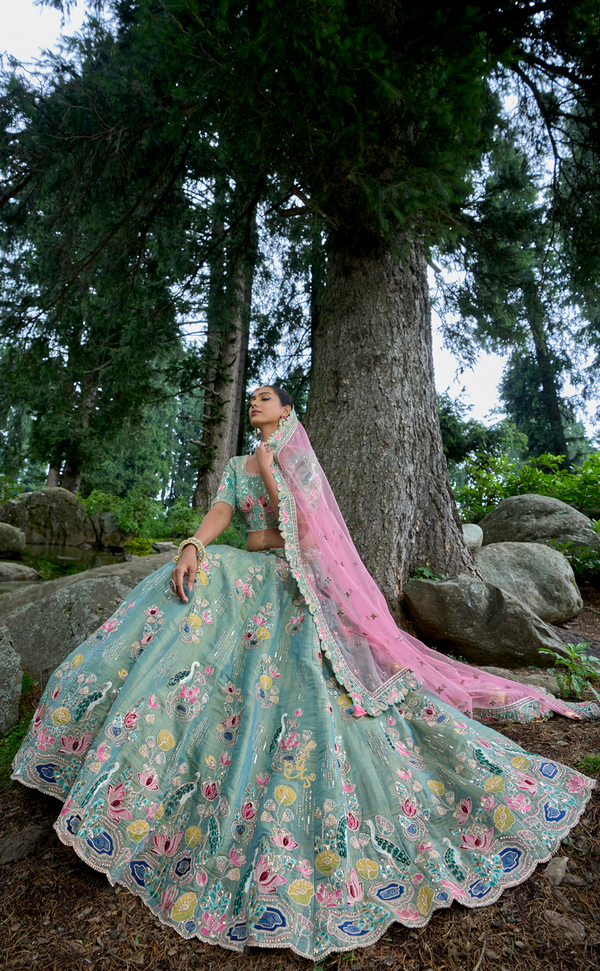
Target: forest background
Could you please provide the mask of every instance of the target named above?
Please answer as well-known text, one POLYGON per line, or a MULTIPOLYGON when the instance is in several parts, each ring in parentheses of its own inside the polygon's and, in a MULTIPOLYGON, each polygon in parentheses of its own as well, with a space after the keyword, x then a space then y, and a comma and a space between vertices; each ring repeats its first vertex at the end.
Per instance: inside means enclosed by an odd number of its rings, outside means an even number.
POLYGON ((468 568, 445 461, 464 520, 476 520, 505 493, 535 491, 556 495, 597 516, 600 506, 598 443, 580 421, 582 405, 596 405, 598 381, 600 247, 598 140, 600 8, 597 2, 424 3, 415 11, 400 3, 176 3, 124 0, 91 4, 83 29, 29 74, 8 61, 2 79, 0 251, 0 466, 3 496, 56 483, 81 495, 92 512, 110 507, 129 530, 152 538, 190 533, 209 502, 228 457, 253 447, 245 406, 247 391, 265 377, 293 393, 362 555, 392 604, 411 568, 428 563, 435 569, 468 568), (442 320, 445 342, 467 367, 483 349, 508 355, 500 391, 503 418, 490 427, 469 418, 467 407, 434 390, 427 265, 437 281, 433 298, 442 320), (401 469, 401 480, 390 496, 389 481, 401 469), (432 526, 415 530, 416 516, 432 526))

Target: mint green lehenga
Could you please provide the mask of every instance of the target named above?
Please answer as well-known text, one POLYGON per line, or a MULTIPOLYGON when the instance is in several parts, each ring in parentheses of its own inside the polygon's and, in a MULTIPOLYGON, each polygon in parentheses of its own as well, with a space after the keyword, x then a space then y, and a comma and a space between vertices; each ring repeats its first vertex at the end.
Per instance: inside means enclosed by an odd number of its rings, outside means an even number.
MULTIPOLYGON (((549 858, 583 811, 594 782, 559 763, 533 755, 428 692, 407 672, 397 698, 376 714, 365 714, 341 683, 322 647, 318 626, 282 549, 256 554, 218 545, 210 546, 186 605, 170 589, 171 563, 144 580, 108 621, 64 661, 50 680, 29 733, 14 763, 14 778, 63 801, 56 832, 88 864, 140 896, 156 916, 182 934, 241 951, 247 944, 290 948, 310 959, 372 943, 395 921, 414 928, 426 924, 435 910, 457 901, 471 907, 489 905, 507 888, 525 880, 537 864, 549 858)), ((273 522, 261 477, 249 475, 239 457, 228 465, 217 500, 238 505, 251 528, 264 528, 273 522)))

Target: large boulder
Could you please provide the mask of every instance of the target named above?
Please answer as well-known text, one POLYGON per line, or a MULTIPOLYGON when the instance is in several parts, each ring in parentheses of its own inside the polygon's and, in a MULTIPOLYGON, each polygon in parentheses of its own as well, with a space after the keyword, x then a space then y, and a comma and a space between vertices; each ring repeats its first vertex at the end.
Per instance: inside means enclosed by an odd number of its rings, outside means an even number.
POLYGON ((94 514, 91 518, 99 543, 104 549, 117 550, 122 549, 123 545, 134 536, 132 533, 127 533, 121 530, 117 524, 113 513, 109 511, 94 514))
POLYGON ((28 544, 46 545, 51 544, 77 546, 81 544, 96 544, 96 537, 94 529, 83 504, 69 491, 59 487, 49 487, 21 494, 0 506, 0 522, 7 523, 23 531, 28 544))
POLYGON ((479 523, 483 531, 483 545, 505 542, 540 543, 547 545, 554 543, 572 543, 582 546, 600 547, 600 536, 592 529, 588 518, 569 505, 555 498, 532 493, 505 498, 488 514, 479 523))
POLYGON ((486 545, 475 553, 475 559, 484 580, 502 589, 524 603, 543 620, 552 624, 562 623, 578 615, 584 605, 571 567, 567 559, 557 550, 539 543, 502 542, 486 545))
POLYGON ((0 625, 0 733, 5 731, 18 721, 20 699, 23 675, 19 657, 12 645, 7 630, 0 625))
POLYGON ((20 552, 25 548, 26 542, 26 537, 24 531, 14 526, 4 522, 0 522, 0 553, 15 552, 20 552))
POLYGON ((523 603, 500 588, 470 575, 461 574, 446 581, 412 580, 405 587, 405 603, 416 630, 441 652, 457 654, 476 666, 493 665, 504 667, 551 666, 550 656, 538 653, 543 647, 561 654, 565 653, 562 642, 548 625, 523 603))
POLYGON ((40 575, 35 569, 17 561, 4 561, 0 560, 0 582, 24 581, 29 582, 34 582, 41 579, 40 575))
POLYGON ((463 538, 465 544, 470 551, 474 553, 481 548, 483 541, 483 530, 476 524, 469 523, 462 526, 463 538))
POLYGON ((113 614, 115 610, 139 582, 172 559, 170 554, 159 554, 130 562, 101 567, 71 576, 29 587, 25 590, 3 594, 0 598, 0 628, 4 629, 8 645, 21 660, 21 667, 44 685, 52 672, 67 655, 113 614))
POLYGON ((494 666, 482 666, 480 670, 499 677, 544 690, 556 697, 560 697, 560 689, 556 677, 545 671, 529 671, 526 673, 521 672, 517 673, 508 669, 494 666))

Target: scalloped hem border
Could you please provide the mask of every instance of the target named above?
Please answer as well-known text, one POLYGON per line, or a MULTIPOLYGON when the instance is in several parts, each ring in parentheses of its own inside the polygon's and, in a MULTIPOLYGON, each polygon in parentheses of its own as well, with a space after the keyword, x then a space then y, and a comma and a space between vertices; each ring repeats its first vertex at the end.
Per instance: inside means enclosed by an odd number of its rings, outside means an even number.
MULTIPOLYGON (((589 780, 593 783, 582 798, 582 804, 575 817, 560 833, 552 834, 552 848, 548 854, 535 860, 517 879, 504 881, 492 889, 493 897, 478 901, 469 901, 452 896, 449 902, 432 906, 430 911, 422 920, 407 922, 394 915, 384 919, 372 932, 373 936, 364 943, 357 941, 345 945, 341 943, 329 947, 315 956, 302 951, 289 941, 274 942, 246 939, 242 946, 236 947, 222 941, 195 934, 187 936, 180 930, 175 922, 167 920, 149 905, 147 899, 124 880, 113 880, 105 870, 94 864, 76 844, 65 839, 57 827, 60 817, 54 822, 53 827, 61 843, 71 848, 78 858, 92 869, 104 875, 111 886, 119 885, 140 899, 147 909, 161 924, 172 929, 184 940, 195 940, 237 953, 244 953, 248 947, 289 950, 301 957, 317 964, 333 953, 343 953, 369 947, 378 942, 392 924, 398 924, 412 930, 425 928, 439 910, 449 909, 455 902, 470 909, 478 909, 495 904, 505 891, 526 882, 538 866, 548 862, 557 852, 563 839, 578 825, 587 807, 596 786, 596 780, 589 780)), ((64 798, 11 774, 12 780, 64 802, 68 797, 64 798)), ((348 918, 357 916, 348 911, 348 918)))

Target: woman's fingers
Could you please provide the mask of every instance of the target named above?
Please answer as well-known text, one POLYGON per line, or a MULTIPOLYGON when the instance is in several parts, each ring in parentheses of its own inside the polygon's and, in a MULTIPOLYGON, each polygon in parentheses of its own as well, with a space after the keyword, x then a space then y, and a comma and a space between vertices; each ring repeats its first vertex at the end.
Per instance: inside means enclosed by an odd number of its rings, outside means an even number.
POLYGON ((188 598, 184 590, 183 585, 184 576, 186 575, 186 570, 184 566, 178 564, 172 572, 172 579, 175 589, 176 594, 184 603, 188 603, 188 598))
POLYGON ((194 584, 197 567, 197 559, 195 555, 192 563, 188 565, 187 570, 187 582, 188 590, 192 591, 194 584))

